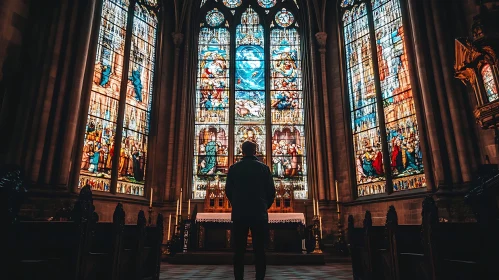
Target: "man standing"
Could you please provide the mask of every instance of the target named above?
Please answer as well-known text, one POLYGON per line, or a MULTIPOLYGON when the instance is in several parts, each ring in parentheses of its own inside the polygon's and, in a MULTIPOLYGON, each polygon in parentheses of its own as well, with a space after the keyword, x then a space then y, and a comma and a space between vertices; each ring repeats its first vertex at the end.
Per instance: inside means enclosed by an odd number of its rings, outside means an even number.
POLYGON ((259 161, 256 156, 256 144, 247 140, 242 145, 243 159, 230 167, 227 178, 226 187, 226 194, 232 206, 233 236, 235 250, 234 255, 234 275, 236 280, 244 278, 244 256, 247 240, 248 230, 251 229, 254 254, 255 254, 256 279, 265 279, 266 263, 264 247, 267 230, 268 220, 268 215, 267 211, 271 206, 275 197, 275 188, 272 176, 269 167, 259 161))

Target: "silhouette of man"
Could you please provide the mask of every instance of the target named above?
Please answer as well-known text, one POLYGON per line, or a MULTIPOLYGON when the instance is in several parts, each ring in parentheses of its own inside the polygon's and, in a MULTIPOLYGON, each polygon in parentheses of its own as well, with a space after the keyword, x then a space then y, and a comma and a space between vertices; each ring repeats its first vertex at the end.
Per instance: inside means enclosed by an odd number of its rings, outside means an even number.
POLYGON ((227 178, 226 187, 226 194, 232 206, 233 236, 235 250, 234 255, 234 275, 236 280, 244 278, 244 257, 247 241, 248 230, 251 229, 252 237, 253 249, 255 256, 256 279, 264 279, 266 268, 266 259, 264 250, 268 227, 268 215, 267 211, 273 203, 275 196, 275 188, 272 176, 269 167, 259 161, 255 155, 257 146, 254 142, 247 141, 242 144, 243 159, 230 167, 227 178))

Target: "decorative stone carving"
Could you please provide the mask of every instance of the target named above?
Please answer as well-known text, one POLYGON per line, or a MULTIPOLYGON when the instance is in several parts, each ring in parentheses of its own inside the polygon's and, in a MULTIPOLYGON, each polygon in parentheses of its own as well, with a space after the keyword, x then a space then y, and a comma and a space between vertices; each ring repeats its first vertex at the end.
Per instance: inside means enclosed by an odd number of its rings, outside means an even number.
POLYGON ((328 33, 323 32, 319 32, 315 34, 316 39, 319 45, 319 52, 324 53, 326 52, 327 34, 328 33))
POLYGON ((184 35, 182 33, 174 32, 172 33, 173 41, 176 47, 178 47, 182 44, 184 39, 184 35))

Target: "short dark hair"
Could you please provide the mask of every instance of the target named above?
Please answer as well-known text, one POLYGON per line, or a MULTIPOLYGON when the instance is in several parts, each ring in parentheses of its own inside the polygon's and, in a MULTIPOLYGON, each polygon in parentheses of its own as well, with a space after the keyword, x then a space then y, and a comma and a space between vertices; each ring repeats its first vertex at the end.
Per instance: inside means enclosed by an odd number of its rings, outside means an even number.
POLYGON ((245 156, 252 156, 256 154, 256 150, 257 146, 256 143, 255 143, 251 141, 245 141, 242 145, 242 151, 245 156))

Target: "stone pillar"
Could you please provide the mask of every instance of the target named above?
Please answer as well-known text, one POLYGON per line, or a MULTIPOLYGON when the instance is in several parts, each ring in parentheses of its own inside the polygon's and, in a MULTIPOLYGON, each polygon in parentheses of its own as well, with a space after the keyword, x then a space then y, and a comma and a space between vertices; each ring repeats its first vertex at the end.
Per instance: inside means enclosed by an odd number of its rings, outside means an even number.
POLYGON ((324 106, 324 123, 326 140, 325 143, 325 147, 327 158, 323 163, 327 166, 327 177, 325 187, 325 199, 330 200, 336 199, 335 195, 334 186, 331 182, 335 181, 334 180, 333 163, 333 159, 332 148, 333 150, 331 134, 332 130, 331 125, 329 98, 327 81, 326 60, 326 51, 327 33, 323 32, 319 32, 314 35, 319 45, 320 60, 321 66, 322 93, 324 106))
POLYGON ((174 183, 173 178, 173 171, 175 167, 174 156, 180 152, 175 150, 176 134, 176 117, 177 112, 176 107, 177 107, 178 85, 178 74, 180 55, 181 46, 183 42, 184 36, 181 32, 177 32, 172 33, 173 41, 175 46, 174 55, 173 77, 172 96, 171 103, 170 124, 169 122, 170 128, 168 132, 168 140, 167 173, 166 171, 167 188, 165 194, 165 200, 170 200, 174 201, 176 197, 176 192, 174 183))

